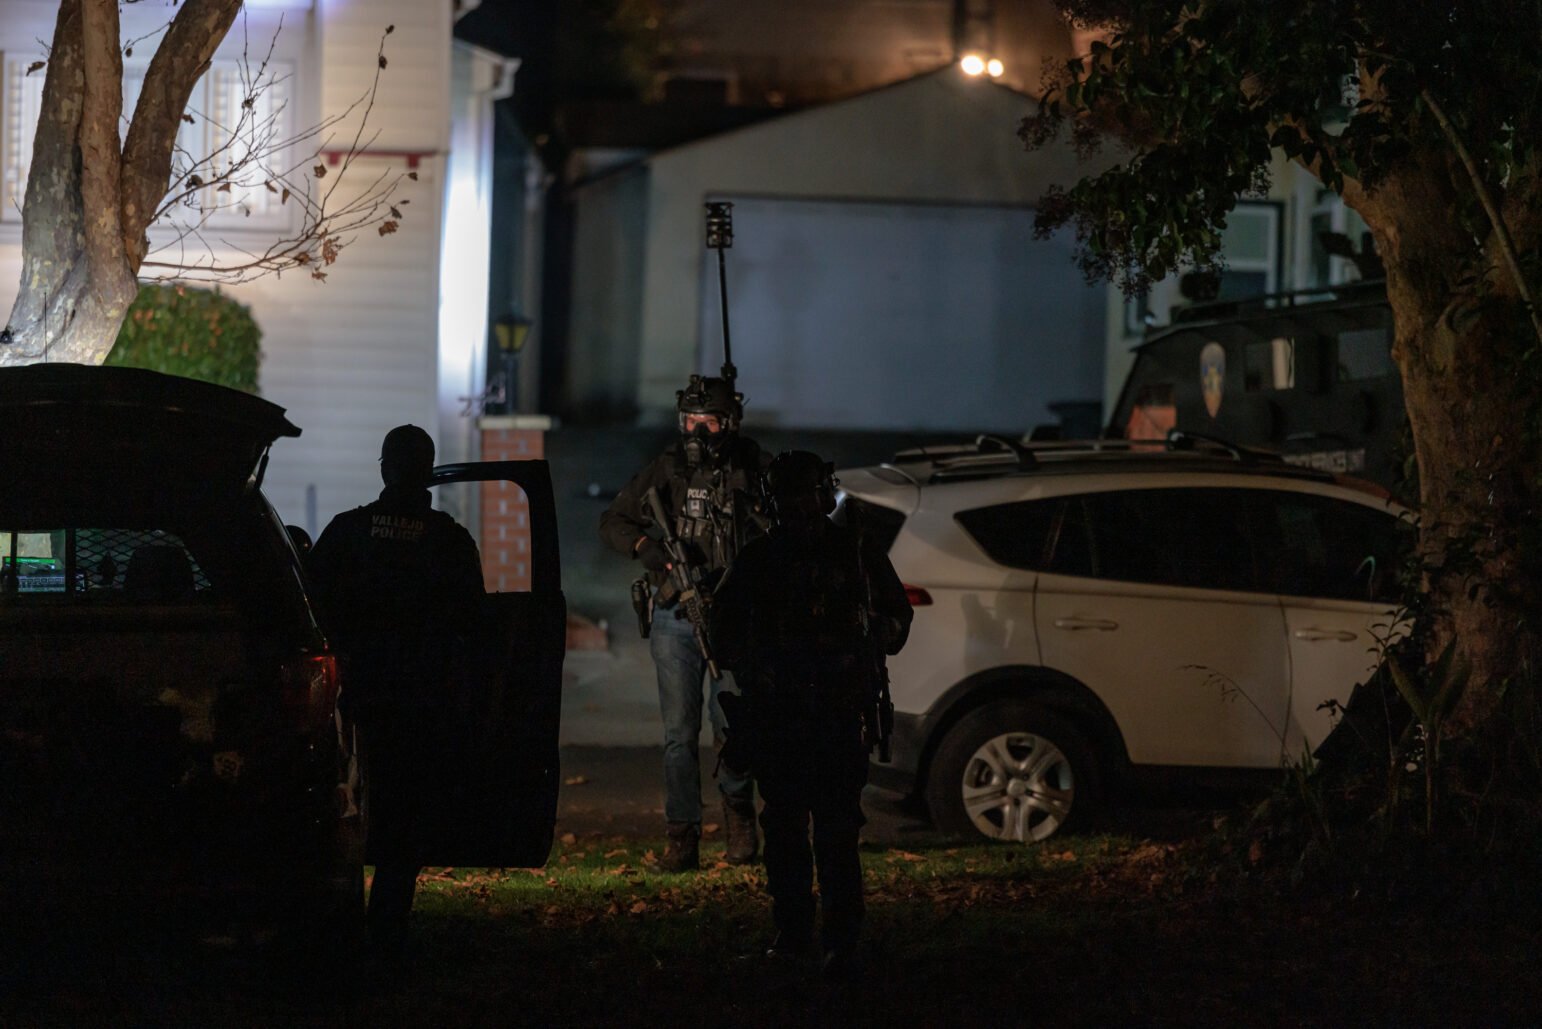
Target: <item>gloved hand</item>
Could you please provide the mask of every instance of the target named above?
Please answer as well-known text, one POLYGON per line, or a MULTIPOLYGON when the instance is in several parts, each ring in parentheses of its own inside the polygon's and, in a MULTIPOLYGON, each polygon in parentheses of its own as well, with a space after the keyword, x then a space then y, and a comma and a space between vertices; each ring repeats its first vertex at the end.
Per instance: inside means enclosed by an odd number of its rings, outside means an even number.
POLYGON ((636 552, 636 556, 649 571, 658 572, 665 571, 669 564, 669 557, 666 548, 657 540, 650 538, 640 544, 636 552))

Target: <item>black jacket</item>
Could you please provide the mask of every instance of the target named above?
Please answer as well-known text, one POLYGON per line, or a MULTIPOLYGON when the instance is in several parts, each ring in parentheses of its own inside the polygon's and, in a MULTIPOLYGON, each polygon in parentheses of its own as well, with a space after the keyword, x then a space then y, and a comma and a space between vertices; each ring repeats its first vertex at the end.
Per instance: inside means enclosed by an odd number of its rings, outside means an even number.
POLYGON ((712 609, 712 639, 718 661, 734 671, 748 695, 757 681, 819 676, 825 671, 841 672, 850 668, 866 647, 876 645, 884 654, 896 654, 905 643, 913 614, 903 587, 886 555, 870 545, 858 556, 858 537, 851 530, 821 518, 810 530, 783 526, 746 545, 714 594, 712 609), (861 628, 866 607, 867 636, 861 628))
MULTIPOLYGON (((637 541, 646 534, 656 538, 661 534, 645 511, 644 498, 649 488, 657 488, 666 510, 677 518, 676 530, 713 580, 731 563, 741 546, 765 531, 765 518, 754 510, 760 498, 760 477, 770 459, 753 440, 737 435, 728 451, 715 466, 693 469, 687 464, 683 447, 678 441, 631 478, 600 518, 599 532, 604 543, 618 553, 635 558, 637 541), (702 535, 693 535, 690 522, 701 526, 704 520, 687 517, 692 484, 704 485, 712 495, 707 506, 714 509, 725 536, 716 547, 702 535)), ((648 572, 649 581, 656 587, 664 581, 664 573, 648 572)))
POLYGON ((349 684, 377 694, 430 689, 447 677, 454 636, 467 630, 475 616, 484 586, 478 549, 470 534, 447 514, 432 509, 428 489, 387 487, 374 503, 337 515, 322 533, 306 561, 315 600, 328 635, 349 664, 349 684))

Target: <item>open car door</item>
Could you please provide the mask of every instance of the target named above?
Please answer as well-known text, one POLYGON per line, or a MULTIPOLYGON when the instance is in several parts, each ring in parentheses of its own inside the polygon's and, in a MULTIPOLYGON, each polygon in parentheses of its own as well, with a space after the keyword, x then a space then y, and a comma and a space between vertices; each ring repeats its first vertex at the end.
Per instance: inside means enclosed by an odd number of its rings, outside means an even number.
POLYGON ((486 593, 479 623, 471 627, 457 660, 449 743, 437 765, 430 816, 422 841, 422 860, 425 865, 476 867, 539 867, 546 863, 552 842, 559 783, 558 733, 566 619, 553 491, 547 462, 532 460, 441 465, 434 470, 433 484, 507 480, 523 490, 529 505, 531 591, 486 593))

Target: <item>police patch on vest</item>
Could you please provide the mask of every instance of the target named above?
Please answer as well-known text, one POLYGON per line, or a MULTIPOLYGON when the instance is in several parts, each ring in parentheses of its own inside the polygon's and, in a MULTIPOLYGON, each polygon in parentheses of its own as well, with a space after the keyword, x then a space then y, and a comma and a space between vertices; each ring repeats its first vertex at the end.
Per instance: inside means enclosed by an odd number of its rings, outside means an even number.
POLYGON ((426 531, 426 520, 411 517, 383 514, 371 515, 370 538, 417 542, 421 540, 426 531))
POLYGON ((687 516, 693 519, 700 519, 707 517, 707 506, 709 498, 709 492, 706 488, 694 487, 689 487, 686 492, 686 502, 685 507, 687 516))

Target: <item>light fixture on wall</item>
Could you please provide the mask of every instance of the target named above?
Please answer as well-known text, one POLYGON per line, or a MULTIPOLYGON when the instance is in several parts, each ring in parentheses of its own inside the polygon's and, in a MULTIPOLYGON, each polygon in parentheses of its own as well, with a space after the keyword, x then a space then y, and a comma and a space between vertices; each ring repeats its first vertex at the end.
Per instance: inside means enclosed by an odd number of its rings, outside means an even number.
POLYGON ((496 396, 492 397, 493 404, 502 407, 501 414, 515 414, 518 409, 518 356, 524 347, 532 322, 521 314, 512 311, 493 322, 493 336, 496 347, 493 355, 497 361, 497 385, 489 383, 491 393, 501 386, 502 395, 500 406, 496 396))

